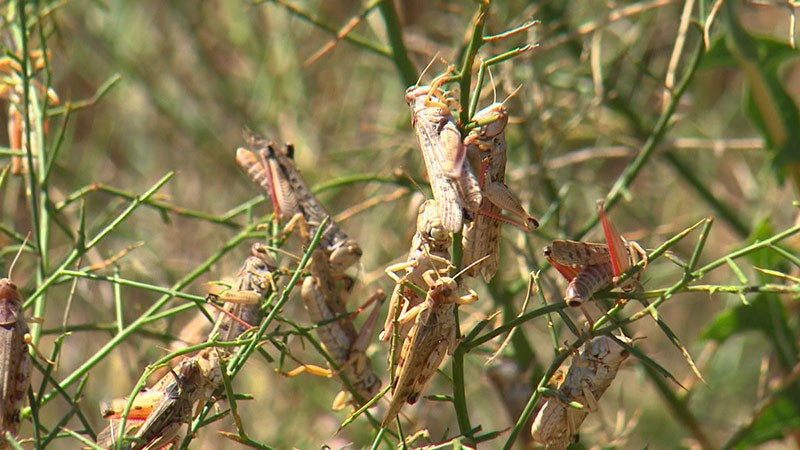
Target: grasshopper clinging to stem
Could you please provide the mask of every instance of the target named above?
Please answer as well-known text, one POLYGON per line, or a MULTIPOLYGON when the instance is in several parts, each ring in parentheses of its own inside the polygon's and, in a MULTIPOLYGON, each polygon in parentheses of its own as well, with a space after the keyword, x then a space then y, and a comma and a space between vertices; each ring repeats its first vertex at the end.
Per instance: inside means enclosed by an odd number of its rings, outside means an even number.
MULTIPOLYGON (((263 188, 270 199, 276 216, 283 220, 291 219, 287 225, 288 230, 302 217, 310 227, 309 233, 313 235, 317 227, 329 214, 307 186, 294 165, 294 147, 290 144, 280 148, 255 133, 246 137, 251 150, 243 148, 237 149, 236 162, 254 183, 263 188)), ((334 274, 338 276, 342 275, 346 269, 359 261, 363 252, 357 242, 352 239, 333 221, 329 221, 322 235, 321 245, 327 254, 334 274)))
MULTIPOLYGON (((0 377, 2 378, 0 386, 0 436, 10 433, 15 434, 20 421, 20 411, 27 391, 30 385, 32 363, 28 348, 31 341, 30 331, 25 318, 23 308, 23 299, 16 285, 11 279, 11 272, 27 242, 26 238, 10 267, 8 277, 0 279, 0 377)), ((6 441, 3 437, 0 441, 0 448, 4 448, 6 441)))
POLYGON ((403 344, 392 386, 393 397, 381 426, 385 428, 396 418, 405 403, 414 404, 446 356, 453 353, 457 344, 454 310, 456 305, 472 303, 478 300, 477 294, 470 289, 467 295, 459 296, 457 283, 454 278, 442 276, 434 270, 429 270, 422 275, 429 288, 424 302, 411 309, 397 320, 401 324, 414 319, 414 323, 403 344))
POLYGON ((505 137, 505 130, 509 116, 504 104, 496 102, 474 114, 473 121, 481 125, 471 130, 464 141, 470 165, 478 172, 479 185, 482 193, 482 199, 472 221, 465 226, 462 241, 464 265, 468 265, 481 258, 488 256, 485 261, 472 267, 466 274, 470 276, 477 276, 481 272, 485 281, 489 282, 496 272, 499 261, 501 229, 502 222, 517 226, 525 231, 529 231, 538 227, 538 221, 527 212, 505 183, 505 173, 507 161, 507 145, 505 137), (517 220, 503 216, 502 210, 509 211, 517 220))
MULTIPOLYGON (((606 244, 590 243, 566 240, 556 240, 544 249, 546 258, 569 282, 565 295, 565 301, 569 306, 578 307, 590 299, 600 289, 612 282, 616 284, 619 277, 637 263, 640 256, 646 267, 647 259, 646 251, 635 241, 626 241, 615 229, 605 214, 603 200, 598 200, 597 209, 605 235, 606 244)), ((632 278, 619 287, 625 290, 634 290, 640 288, 638 280, 632 278)))

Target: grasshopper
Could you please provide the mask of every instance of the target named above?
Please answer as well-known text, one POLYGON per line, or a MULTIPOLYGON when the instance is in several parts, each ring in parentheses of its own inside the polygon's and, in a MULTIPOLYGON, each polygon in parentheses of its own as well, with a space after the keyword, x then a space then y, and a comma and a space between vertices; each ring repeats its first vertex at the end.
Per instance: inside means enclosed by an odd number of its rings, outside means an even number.
POLYGON ((503 103, 494 103, 474 114, 473 121, 481 125, 470 131, 464 142, 470 166, 479 171, 479 184, 482 195, 482 200, 473 220, 465 226, 462 241, 464 265, 468 265, 488 255, 488 259, 465 272, 470 276, 476 276, 481 272, 486 283, 492 279, 498 268, 501 231, 501 222, 509 223, 528 231, 538 227, 538 221, 527 213, 518 200, 504 183, 507 160, 507 146, 505 136, 505 130, 509 116, 503 103), (517 217, 519 221, 507 218, 500 214, 504 210, 517 217))
MULTIPOLYGON (((618 277, 638 262, 640 256, 647 264, 647 253, 636 241, 627 242, 615 229, 605 214, 603 201, 597 201, 597 209, 605 235, 606 244, 590 243, 566 240, 555 240, 543 250, 547 259, 570 283, 565 292, 565 301, 570 306, 577 307, 587 301, 600 289, 612 282, 617 283, 618 277)), ((625 290, 637 289, 639 285, 637 279, 632 279, 621 287, 625 290)))
MULTIPOLYGON (((28 349, 31 338, 28 325, 25 321, 22 297, 16 285, 10 278, 11 271, 20 253, 18 253, 11 265, 9 272, 9 278, 0 278, 0 374, 2 381, 0 388, 0 439, 5 440, 2 436, 8 433, 15 434, 20 421, 20 410, 31 381, 31 373, 32 363, 28 349)), ((23 243, 20 252, 25 247, 23 243)))
MULTIPOLYGON (((351 385, 356 394, 350 402, 359 407, 379 392, 381 381, 372 369, 370 358, 365 353, 380 309, 379 305, 386 298, 382 290, 375 293, 370 301, 377 301, 378 303, 368 318, 359 335, 347 312, 341 295, 337 290, 328 259, 322 250, 316 248, 312 253, 309 266, 311 274, 304 280, 301 290, 301 295, 306 309, 312 321, 324 324, 317 327, 317 334, 331 358, 338 367, 338 375, 351 385)), ((345 406, 346 387, 335 399, 333 409, 339 409, 345 406)), ((311 366, 302 366, 289 374, 293 376, 303 370, 307 370, 311 366)))
MULTIPOLYGON (((124 433, 119 430, 121 415, 123 411, 119 409, 120 401, 116 400, 106 404, 112 409, 104 411, 111 422, 109 426, 98 434, 98 446, 109 449, 114 447, 115 441, 121 438, 119 434, 132 436, 133 442, 122 447, 127 450, 160 449, 179 439, 181 425, 188 422, 193 416, 193 407, 196 402, 218 387, 222 381, 222 370, 217 349, 207 348, 195 356, 182 361, 175 370, 168 373, 147 391, 147 396, 138 404, 143 406, 138 413, 134 413, 129 424, 127 418, 124 433)), ((141 392, 134 401, 135 406, 141 392)))
POLYGON ((463 206, 474 209, 480 205, 481 200, 476 178, 470 166, 466 162, 466 152, 455 120, 448 106, 445 92, 438 87, 447 74, 434 80, 430 86, 412 86, 407 89, 405 96, 406 102, 410 106, 412 115, 412 125, 416 133, 428 176, 444 228, 450 232, 456 232, 461 229, 463 218, 463 206))
MULTIPOLYGON (((629 355, 629 351, 607 336, 598 336, 587 343, 584 349, 579 355, 573 356, 572 363, 559 389, 560 394, 571 401, 579 403, 585 407, 580 409, 571 407, 558 398, 550 398, 538 412, 531 428, 531 434, 535 442, 545 445, 549 449, 566 449, 569 444, 576 441, 578 429, 589 413, 597 409, 597 402, 613 381, 620 366, 629 355)), ((621 335, 618 339, 628 345, 631 340, 621 335)))
MULTIPOLYGON (((453 267, 450 261, 450 249, 452 242, 452 235, 443 228, 435 200, 428 200, 420 206, 417 219, 416 232, 413 237, 411 247, 406 261, 386 267, 385 271, 396 283, 391 299, 386 320, 379 339, 383 341, 389 340, 393 336, 391 332, 399 317, 423 302, 424 298, 415 290, 407 286, 407 282, 416 286, 424 286, 423 274, 432 269, 445 276, 453 267), (406 271, 402 277, 397 277, 397 271, 406 271)), ((390 354, 399 354, 400 346, 405 339, 412 324, 407 321, 398 331, 390 354)))
POLYGON ((219 295, 219 299, 226 303, 223 310, 218 316, 215 325, 209 336, 223 342, 236 340, 241 334, 247 330, 246 324, 253 325, 257 323, 260 310, 260 301, 263 295, 270 287, 272 283, 272 273, 277 267, 277 263, 267 250, 266 246, 256 243, 251 246, 250 256, 246 259, 238 273, 231 289, 219 295))
POLYGON ((459 296, 457 283, 454 278, 442 277, 434 280, 433 275, 440 275, 434 270, 429 270, 422 276, 429 287, 425 301, 408 311, 397 321, 402 324, 415 318, 414 324, 404 342, 392 384, 393 397, 381 426, 385 428, 396 418, 405 403, 414 404, 447 354, 452 354, 457 343, 454 310, 456 304, 465 304, 477 301, 477 294, 471 289, 467 295, 459 296))
MULTIPOLYGON (((247 137, 248 144, 252 150, 241 148, 237 149, 236 162, 255 184, 261 186, 271 199, 276 216, 283 220, 291 218, 287 228, 293 226, 299 214, 311 227, 309 233, 313 235, 318 225, 330 215, 316 198, 301 177, 294 164, 294 149, 292 145, 287 145, 280 149, 260 136, 252 134, 247 137)), ((334 274, 339 276, 349 267, 358 262, 362 254, 360 246, 352 239, 333 221, 329 221, 320 244, 327 254, 334 274)))

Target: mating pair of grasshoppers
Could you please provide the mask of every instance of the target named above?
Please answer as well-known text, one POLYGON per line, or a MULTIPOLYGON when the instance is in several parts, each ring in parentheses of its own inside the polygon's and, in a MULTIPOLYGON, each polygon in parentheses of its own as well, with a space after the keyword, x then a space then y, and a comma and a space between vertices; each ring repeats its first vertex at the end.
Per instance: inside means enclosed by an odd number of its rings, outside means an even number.
POLYGON ((476 125, 463 140, 450 109, 448 94, 439 87, 447 78, 448 73, 434 79, 430 86, 412 86, 406 92, 406 100, 412 111, 412 124, 416 133, 428 176, 444 230, 450 232, 463 231, 464 264, 471 267, 467 274, 474 277, 481 272, 485 280, 490 280, 496 273, 499 255, 500 227, 502 222, 514 224, 527 231, 538 228, 537 220, 529 215, 520 202, 505 185, 506 151, 505 128, 508 122, 508 113, 503 103, 495 103, 474 114, 473 121, 476 125), (507 211, 518 220, 503 216, 501 211, 507 211), (470 213, 465 225, 463 212, 465 208, 470 213), (471 264, 483 258, 487 258, 476 265, 471 264))

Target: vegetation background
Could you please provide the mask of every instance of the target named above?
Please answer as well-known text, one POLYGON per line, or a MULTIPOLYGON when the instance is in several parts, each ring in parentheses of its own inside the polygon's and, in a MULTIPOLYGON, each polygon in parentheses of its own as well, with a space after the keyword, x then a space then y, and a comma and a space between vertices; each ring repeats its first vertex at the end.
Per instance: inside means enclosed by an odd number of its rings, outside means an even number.
MULTIPOLYGON (((57 362, 51 367, 38 360, 32 388, 38 400, 25 413, 21 438, 35 437, 42 448, 79 448, 76 433, 91 437, 105 425, 95 406, 103 399, 128 395, 147 365, 161 357, 202 307, 209 281, 233 278, 253 241, 265 239, 249 225, 269 220, 270 206, 232 162, 245 126, 297 146, 296 164, 333 214, 345 212, 342 225, 365 248, 360 282, 350 300, 352 308, 376 288, 393 289, 382 268, 406 257, 418 204, 429 191, 406 182, 425 178, 403 93, 435 57, 461 65, 482 4, 474 2, 277 1, 9 2, 3 6, 4 96, 10 111, 30 111, 31 146, 15 149, 4 135, 3 161, 33 149, 39 162, 33 178, 5 173, 0 200, 5 261, 9 263, 28 230, 33 236, 12 276, 24 293, 38 348, 57 362), (26 110, 22 87, 32 80, 8 61, 25 59, 23 50, 47 50, 47 65, 32 78, 59 94, 56 105, 34 87, 26 110), (351 34, 337 42, 331 34, 356 18, 351 34), (170 173, 172 177, 150 197, 140 197, 170 173), (64 394, 51 395, 57 382, 64 394)), ((501 350, 502 335, 463 354, 464 384, 450 382, 451 364, 447 361, 425 394, 464 392, 470 421, 488 441, 481 448, 511 446, 508 429, 516 423, 485 376, 490 356, 500 349, 499 361, 514 361, 526 386, 536 386, 553 366, 555 348, 579 343, 567 325, 586 326, 580 311, 543 316, 536 309, 560 301, 566 283, 547 267, 540 250, 552 239, 570 237, 602 242, 594 208, 596 198, 607 198, 612 220, 626 237, 652 250, 706 216, 715 218, 671 248, 673 258, 654 259, 641 277, 647 291, 637 297, 657 302, 660 325, 646 314, 625 327, 643 356, 631 357, 582 430, 579 448, 797 448, 800 443, 798 328, 797 194, 800 187, 800 69, 795 46, 795 2, 648 1, 632 2, 492 1, 483 32, 494 35, 537 18, 542 24, 504 40, 487 43, 477 51, 478 62, 528 43, 540 46, 491 68, 498 100, 522 86, 510 101, 508 184, 543 225, 530 234, 505 227, 501 271, 488 287, 478 279, 463 281, 480 293, 481 302, 461 309, 461 329, 465 334, 491 313, 500 310, 483 334, 521 314, 531 275, 541 271, 540 285, 527 305, 525 319, 506 327, 514 336, 501 350), (690 353, 705 382, 695 377, 680 344, 690 353)), ((237 403, 247 433, 266 448, 370 447, 377 432, 363 416, 337 434, 348 412, 329 410, 340 383, 303 374, 290 380, 278 374, 297 365, 267 342, 264 356, 253 357, 234 381, 235 390, 253 397, 237 403)), ((464 431, 451 402, 426 400, 405 411, 417 419, 404 432, 428 429, 430 443, 445 442, 464 431)), ((189 448, 234 446, 215 431, 237 431, 229 415, 199 430, 189 448)), ((323 359, 297 338, 288 340, 293 358, 322 365, 323 359)), ((369 349, 375 369, 387 380, 384 345, 376 341, 369 349)), ((310 326, 299 301, 292 299, 282 315, 310 326)), ((494 101, 489 81, 480 86, 451 86, 482 93, 479 107, 494 101)), ((617 317, 628 318, 642 310, 641 303, 631 300, 617 317)), ((436 60, 422 82, 445 70, 436 60)), ((589 306, 596 319, 611 303, 589 306)), ((522 442, 529 430, 520 424, 514 430, 522 442)))

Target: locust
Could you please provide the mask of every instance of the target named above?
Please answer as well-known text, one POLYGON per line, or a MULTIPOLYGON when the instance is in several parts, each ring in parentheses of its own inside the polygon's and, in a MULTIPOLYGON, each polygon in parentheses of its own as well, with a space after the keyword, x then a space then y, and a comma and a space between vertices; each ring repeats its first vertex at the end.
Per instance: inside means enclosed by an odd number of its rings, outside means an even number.
MULTIPOLYGON (((236 162, 254 183, 262 188, 270 198, 276 215, 281 220, 291 219, 287 228, 296 223, 295 217, 302 216, 310 228, 309 232, 313 235, 321 222, 330 215, 310 190, 294 165, 294 148, 290 143, 280 149, 257 134, 251 134, 246 137, 251 150, 241 148, 237 149, 236 162)), ((349 267, 358 262, 363 252, 358 243, 353 240, 333 221, 329 221, 323 233, 320 244, 327 254, 333 271, 338 277, 349 267)))
MULTIPOLYGON (((572 362, 562 383, 558 389, 561 395, 572 402, 576 402, 584 406, 579 409, 566 404, 559 398, 549 398, 536 415, 530 431, 534 442, 545 445, 547 449, 566 449, 569 444, 576 441, 579 428, 589 413, 597 409, 597 402, 610 385, 616 376, 620 366, 629 355, 629 351, 609 336, 597 336, 586 344, 584 349, 579 355, 573 356, 572 362)), ((632 341, 626 337, 622 336, 616 338, 628 345, 632 341)))
MULTIPOLYGON (((640 257, 647 264, 647 255, 644 249, 634 241, 628 242, 619 234, 605 214, 603 200, 597 201, 597 208, 607 244, 591 243, 567 240, 555 240, 543 250, 547 259, 569 282, 565 295, 565 301, 569 306, 578 307, 590 299, 599 290, 610 283, 617 283, 618 277, 637 263, 640 257)), ((633 278, 621 286, 625 290, 633 290, 640 287, 637 280, 633 278)))
POLYGON ((454 278, 441 276, 434 270, 428 270, 423 276, 429 288, 424 302, 411 309, 398 319, 401 324, 411 320, 416 320, 403 344, 392 385, 393 398, 381 426, 386 428, 398 415, 405 403, 414 404, 446 356, 453 353, 457 343, 454 310, 456 304, 467 304, 478 300, 477 294, 471 290, 465 296, 459 296, 457 283, 454 278))
POLYGON ((391 265, 384 270, 396 283, 391 299, 383 330, 379 336, 379 340, 386 341, 392 338, 393 342, 390 353, 390 361, 393 366, 396 362, 394 355, 398 355, 403 341, 405 340, 412 323, 408 322, 399 328, 396 334, 391 333, 398 318, 424 301, 424 297, 407 284, 418 286, 426 286, 422 275, 429 270, 434 270, 442 275, 448 274, 453 267, 450 261, 450 249, 452 242, 452 235, 444 229, 435 200, 426 200, 419 208, 416 226, 416 231, 413 237, 407 260, 401 263, 391 265), (405 272, 403 276, 399 277, 396 272, 405 272))
POLYGON ((461 230, 463 218, 463 207, 474 210, 480 205, 481 195, 475 175, 470 165, 466 163, 466 153, 462 139, 454 118, 448 106, 445 92, 439 87, 447 74, 437 78, 428 86, 413 85, 406 90, 405 99, 411 110, 412 124, 416 134, 432 189, 445 231, 454 232, 461 230))
POLYGON ((505 136, 505 130, 509 116, 504 104, 496 102, 474 114, 473 121, 480 125, 470 131, 464 142, 469 163, 478 173, 479 188, 482 193, 481 201, 472 221, 465 225, 462 240, 464 265, 469 265, 483 257, 489 256, 486 260, 471 267, 465 274, 476 277, 480 272, 488 283, 496 273, 499 261, 501 226, 503 222, 515 225, 527 231, 537 228, 539 224, 535 218, 530 216, 505 183, 505 173, 507 161, 507 146, 505 136), (503 210, 507 211, 519 220, 515 220, 501 215, 503 210))
MULTIPOLYGON (((366 352, 379 311, 379 306, 385 298, 383 291, 376 292, 370 301, 377 301, 376 305, 359 334, 346 310, 342 296, 337 290, 329 260, 321 249, 316 248, 312 253, 309 265, 310 275, 304 280, 301 290, 301 296, 309 316, 313 322, 321 324, 316 331, 327 352, 338 367, 338 376, 349 383, 355 394, 350 402, 358 408, 379 392, 381 381, 372 369, 371 362, 366 352)), ((333 409, 341 409, 347 403, 346 398, 348 388, 345 384, 344 390, 335 398, 333 409)), ((292 376, 304 370, 308 370, 311 366, 302 366, 289 374, 292 376)), ((324 370, 316 372, 321 375, 324 370)))
POLYGON ((223 342, 234 341, 247 330, 247 325, 254 325, 258 323, 258 317, 260 310, 260 300, 272 285, 272 273, 277 267, 277 263, 263 244, 256 243, 251 246, 250 253, 237 274, 231 289, 217 296, 225 303, 222 311, 218 314, 216 322, 208 338, 223 342))
MULTIPOLYGON (((179 439, 181 425, 188 422, 193 416, 193 410, 195 403, 220 386, 222 381, 222 371, 218 349, 208 347, 192 358, 185 359, 173 370, 168 373, 149 389, 146 396, 138 405, 144 405, 131 417, 131 413, 126 420, 124 435, 133 441, 122 446, 126 450, 160 449, 179 439)), ((103 448, 113 448, 116 441, 120 439, 120 423, 123 411, 119 410, 120 400, 107 403, 112 409, 104 411, 111 424, 98 435, 97 445, 103 448)), ((140 393, 132 404, 137 404, 140 393)))
POLYGON ((29 328, 25 320, 23 308, 23 299, 15 283, 9 278, 18 257, 19 252, 10 266, 9 277, 0 279, 0 376, 2 380, 0 387, 0 440, 0 448, 5 448, 5 439, 1 438, 5 433, 16 434, 20 419, 20 411, 27 391, 30 385, 32 363, 28 348, 31 338, 29 328))

